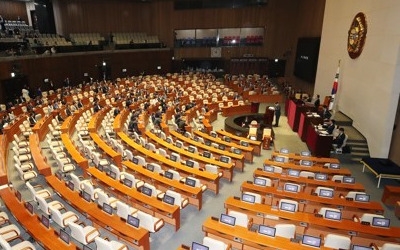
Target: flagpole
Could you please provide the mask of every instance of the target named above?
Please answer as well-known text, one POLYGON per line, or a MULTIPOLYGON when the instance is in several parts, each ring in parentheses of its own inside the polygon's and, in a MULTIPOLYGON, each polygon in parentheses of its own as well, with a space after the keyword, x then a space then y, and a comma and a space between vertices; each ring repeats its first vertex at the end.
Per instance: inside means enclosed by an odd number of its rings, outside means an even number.
POLYGON ((340 64, 341 60, 339 58, 337 70, 335 76, 331 93, 331 99, 329 104, 329 108, 328 108, 330 111, 334 111, 335 100, 337 99, 336 96, 338 90, 339 80, 340 64))

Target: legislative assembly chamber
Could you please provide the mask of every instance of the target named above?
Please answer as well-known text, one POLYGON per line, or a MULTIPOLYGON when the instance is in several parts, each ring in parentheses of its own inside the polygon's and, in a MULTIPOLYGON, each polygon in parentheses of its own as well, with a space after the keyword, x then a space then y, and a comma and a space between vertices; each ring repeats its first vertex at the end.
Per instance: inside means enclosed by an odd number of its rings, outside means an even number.
MULTIPOLYGON (((366 130, 346 114, 346 96, 341 89, 341 82, 353 60, 362 60, 363 33, 374 16, 364 8, 357 9, 359 0, 338 3, 332 0, 99 0, 5 0, 0 2, 0 124, 0 245, 2 249, 55 249, 108 250, 123 249, 160 250, 181 249, 204 250, 305 249, 400 250, 400 169, 393 154, 378 153, 366 130), (341 5, 360 12, 345 22, 350 25, 348 50, 339 55, 324 53, 325 26, 341 5), (317 82, 320 65, 327 57, 333 62, 325 92, 317 82)), ((398 144, 392 142, 391 153, 398 144)))

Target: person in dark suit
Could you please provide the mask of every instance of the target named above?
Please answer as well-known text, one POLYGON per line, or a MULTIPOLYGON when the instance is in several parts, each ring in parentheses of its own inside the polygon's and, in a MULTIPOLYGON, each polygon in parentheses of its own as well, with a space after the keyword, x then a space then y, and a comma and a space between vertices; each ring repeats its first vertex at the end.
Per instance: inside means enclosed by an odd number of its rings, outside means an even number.
POLYGON ((276 102, 274 106, 275 112, 275 125, 273 126, 278 127, 279 125, 279 121, 281 114, 281 107, 279 103, 280 102, 276 102))
POLYGON ((95 102, 94 106, 93 104, 93 109, 96 114, 100 109, 101 111, 101 106, 97 103, 99 102, 95 102))
POLYGON ((35 117, 35 113, 33 112, 31 112, 29 118, 29 122, 31 127, 33 127, 36 123, 37 122, 35 117))
POLYGON ((324 120, 328 120, 330 119, 332 115, 328 109, 326 105, 325 106, 324 104, 323 109, 320 114, 320 115, 324 120))
POLYGON ((332 118, 326 126, 326 131, 330 134, 332 134, 336 127, 336 121, 333 119, 332 118))
POLYGON ((65 112, 67 116, 71 116, 72 114, 72 112, 70 108, 70 105, 68 104, 65 110, 65 112))
POLYGON ((339 133, 337 137, 335 139, 334 137, 333 144, 336 145, 336 149, 341 149, 344 145, 345 140, 346 138, 346 134, 344 132, 344 128, 339 128, 339 133))
POLYGON ((318 95, 317 94, 316 99, 314 102, 314 105, 317 109, 320 105, 320 95, 318 95))

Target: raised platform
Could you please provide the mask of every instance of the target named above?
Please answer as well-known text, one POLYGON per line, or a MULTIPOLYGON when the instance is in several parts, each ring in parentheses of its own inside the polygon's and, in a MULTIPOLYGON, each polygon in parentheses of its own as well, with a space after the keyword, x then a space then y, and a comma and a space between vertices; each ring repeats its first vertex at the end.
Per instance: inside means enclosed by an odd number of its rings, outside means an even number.
MULTIPOLYGON (((249 123, 254 120, 256 120, 258 124, 258 133, 257 140, 261 141, 262 139, 263 128, 272 128, 271 124, 265 124, 264 119, 264 114, 258 113, 257 114, 253 113, 246 113, 248 114, 244 114, 232 116, 225 119, 225 124, 224 128, 225 130, 238 136, 246 137, 248 135, 249 129, 249 123), (246 116, 248 119, 248 123, 246 123, 246 116)), ((273 128, 272 130, 272 136, 273 134, 273 128)))

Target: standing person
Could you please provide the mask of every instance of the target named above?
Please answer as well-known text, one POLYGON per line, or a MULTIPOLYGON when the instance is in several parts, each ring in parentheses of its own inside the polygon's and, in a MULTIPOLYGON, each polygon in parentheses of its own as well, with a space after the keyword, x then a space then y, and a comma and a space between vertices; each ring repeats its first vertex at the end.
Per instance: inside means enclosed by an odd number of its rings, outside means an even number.
POLYGON ((320 95, 317 94, 316 99, 314 102, 314 105, 317 109, 320 105, 320 95))
POLYGON ((275 112, 275 125, 273 126, 278 127, 279 125, 279 121, 281 114, 281 107, 279 103, 280 102, 276 102, 274 106, 275 112))

